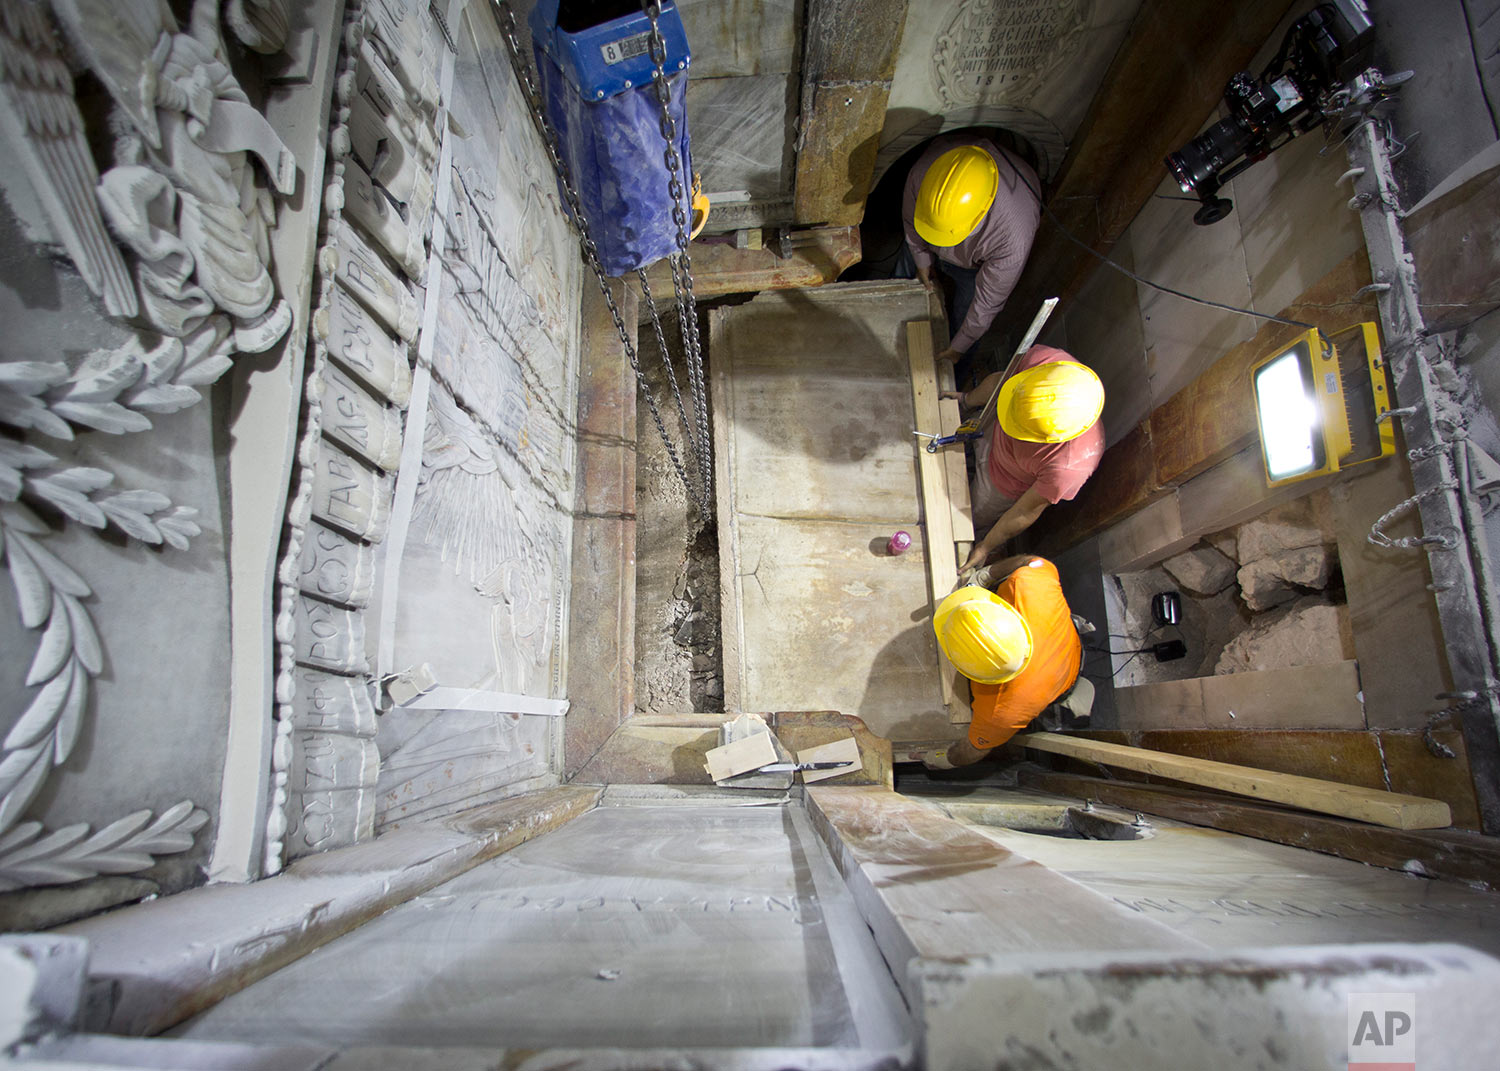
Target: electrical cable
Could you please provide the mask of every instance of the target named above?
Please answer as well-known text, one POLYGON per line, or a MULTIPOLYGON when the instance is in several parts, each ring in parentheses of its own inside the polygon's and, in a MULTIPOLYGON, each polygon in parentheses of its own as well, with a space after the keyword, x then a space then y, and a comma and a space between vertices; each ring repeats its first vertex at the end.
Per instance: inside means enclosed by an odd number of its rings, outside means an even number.
POLYGON ((1295 320, 1198 297, 1152 281, 1119 264, 1074 235, 1042 197, 1038 189, 1032 185, 1008 155, 1002 153, 1018 178, 1036 199, 1041 209, 1065 238, 1118 272, 1147 287, 1196 303, 1277 323, 1318 331, 1321 338, 1325 336, 1317 325, 1303 321, 1295 320))

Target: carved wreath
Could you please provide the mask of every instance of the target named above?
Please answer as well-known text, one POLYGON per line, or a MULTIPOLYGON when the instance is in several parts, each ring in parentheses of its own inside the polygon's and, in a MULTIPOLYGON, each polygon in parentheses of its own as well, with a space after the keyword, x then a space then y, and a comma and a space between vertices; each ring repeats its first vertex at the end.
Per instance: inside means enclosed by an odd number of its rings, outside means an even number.
MULTIPOLYGON (((76 370, 59 361, 0 362, 0 421, 18 437, 0 437, 0 555, 13 582, 23 626, 41 631, 25 682, 35 693, 0 745, 0 890, 81 880, 103 873, 129 873, 153 866, 154 856, 185 851, 208 816, 185 800, 153 818, 139 810, 92 835, 86 823, 48 833, 39 822, 19 821, 54 767, 68 759, 87 712, 91 681, 103 669, 103 646, 86 602, 92 591, 85 580, 45 545, 53 532, 28 503, 94 529, 113 526, 136 540, 183 549, 200 532, 195 511, 154 490, 113 488, 114 475, 104 469, 68 464, 30 438, 72 439, 79 430, 117 435, 149 430, 152 416, 190 407, 230 366, 233 353, 267 349, 285 333, 291 317, 270 281, 268 225, 274 217, 268 191, 255 182, 250 160, 260 159, 277 190, 289 193, 296 179, 293 158, 248 100, 223 61, 216 0, 195 0, 186 34, 158 0, 54 0, 52 8, 80 55, 114 98, 114 165, 100 177, 88 147, 69 72, 51 16, 39 0, 0 0, 0 117, 56 236, 107 312, 135 332, 126 344, 89 354, 76 370)), ((233 0, 226 9, 232 28, 251 46, 264 51, 285 41, 285 0, 233 0)))

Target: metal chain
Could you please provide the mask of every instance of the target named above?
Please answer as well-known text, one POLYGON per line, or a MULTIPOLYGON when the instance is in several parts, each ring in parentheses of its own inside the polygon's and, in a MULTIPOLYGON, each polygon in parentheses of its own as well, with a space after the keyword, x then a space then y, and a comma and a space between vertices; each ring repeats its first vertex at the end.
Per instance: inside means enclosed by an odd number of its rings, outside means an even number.
POLYGON ((581 252, 594 273, 628 359, 670 460, 689 495, 706 519, 712 516, 712 496, 706 486, 700 494, 696 493, 676 448, 668 435, 657 404, 645 376, 601 264, 580 199, 560 150, 558 136, 544 112, 540 91, 522 54, 516 35, 515 17, 508 0, 490 0, 501 20, 501 27, 513 69, 520 83, 533 120, 537 125, 549 157, 557 174, 564 198, 578 231, 581 252))
POLYGON ((643 296, 648 308, 654 334, 678 412, 689 441, 701 458, 702 440, 693 441, 692 430, 693 424, 689 419, 679 387, 676 375, 665 340, 660 314, 651 291, 647 274, 644 269, 638 269, 637 273, 643 296))
POLYGON ((679 310, 679 323, 688 360, 689 375, 697 422, 697 451, 701 480, 707 497, 712 498, 713 476, 712 448, 707 411, 705 381, 692 278, 686 215, 683 206, 685 193, 682 181, 683 163, 677 149, 676 125, 670 109, 671 90, 665 70, 666 48, 659 26, 661 0, 643 0, 643 9, 650 23, 649 51, 654 65, 652 76, 661 113, 661 131, 667 145, 663 158, 668 170, 673 219, 677 229, 676 238, 678 254, 670 258, 674 288, 679 310))

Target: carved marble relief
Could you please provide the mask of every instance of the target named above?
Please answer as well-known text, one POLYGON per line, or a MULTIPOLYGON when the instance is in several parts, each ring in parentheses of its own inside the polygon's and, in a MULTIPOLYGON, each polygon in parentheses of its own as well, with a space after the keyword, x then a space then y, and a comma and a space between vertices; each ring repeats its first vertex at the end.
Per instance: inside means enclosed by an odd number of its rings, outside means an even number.
POLYGON ((378 549, 391 521, 394 474, 400 464, 405 407, 411 398, 411 357, 419 332, 421 306, 409 283, 425 275, 441 104, 433 76, 440 48, 425 7, 414 0, 373 0, 348 6, 329 146, 332 165, 324 196, 323 247, 319 254, 320 286, 308 366, 302 442, 289 510, 276 629, 279 648, 276 729, 264 871, 275 872, 287 858, 354 842, 373 833, 377 771, 373 696, 377 690, 367 652, 367 619, 378 549))
MULTIPOLYGON (((27 702, 0 742, 0 889, 75 882, 102 874, 127 874, 150 868, 159 856, 185 852, 209 816, 186 799, 154 816, 148 808, 115 820, 75 822, 50 832, 40 820, 22 820, 56 767, 68 760, 93 711, 93 683, 107 665, 112 635, 97 624, 93 585, 59 554, 56 521, 96 529, 112 528, 133 540, 185 550, 200 533, 197 507, 150 488, 118 488, 111 470, 72 458, 108 458, 109 447, 97 437, 152 432, 154 419, 194 405, 240 353, 263 351, 281 339, 292 320, 269 275, 269 232, 277 197, 295 189, 297 164, 225 64, 216 0, 195 0, 186 28, 157 0, 8 0, 0 5, 0 120, 50 229, 107 316, 118 322, 124 342, 91 351, 74 364, 55 353, 21 353, 0 363, 0 421, 15 435, 0 438, 0 551, 16 592, 21 626, 37 634, 26 677, 27 702), (96 162, 73 91, 70 65, 87 68, 109 95, 108 137, 96 130, 92 144, 109 144, 103 160, 96 162)), ((268 49, 278 38, 275 0, 252 1, 232 15, 268 49)))
MULTIPOLYGON (((451 23, 457 46, 451 94, 452 126, 466 135, 447 139, 451 165, 438 179, 436 201, 442 204, 443 239, 428 286, 439 294, 431 335, 421 337, 422 369, 430 378, 420 470, 402 554, 392 667, 428 663, 443 686, 475 691, 561 698, 567 651, 564 630, 571 549, 579 298, 584 280, 575 237, 558 209, 555 180, 514 80, 490 8, 470 3, 462 20, 451 23)), ((555 721, 493 709, 397 710, 381 715, 377 829, 414 817, 436 817, 550 776, 555 721)))

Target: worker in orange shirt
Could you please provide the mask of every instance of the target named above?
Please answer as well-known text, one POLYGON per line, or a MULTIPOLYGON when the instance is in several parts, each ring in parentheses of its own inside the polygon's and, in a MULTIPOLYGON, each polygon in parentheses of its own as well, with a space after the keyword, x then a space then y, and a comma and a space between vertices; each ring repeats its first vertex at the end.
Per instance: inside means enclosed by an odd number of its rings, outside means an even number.
POLYGON ((947 768, 971 764, 1018 733, 1051 704, 1064 699, 1074 712, 1086 711, 1093 698, 1092 683, 1080 677, 1083 648, 1055 566, 1044 558, 1022 554, 975 573, 978 583, 960 587, 945 598, 934 614, 933 625, 941 648, 955 668, 971 680, 973 716, 967 739, 923 759, 930 768, 947 768))

